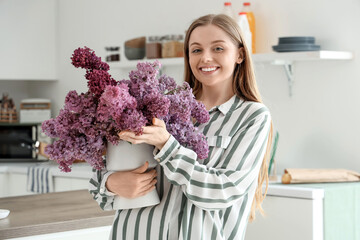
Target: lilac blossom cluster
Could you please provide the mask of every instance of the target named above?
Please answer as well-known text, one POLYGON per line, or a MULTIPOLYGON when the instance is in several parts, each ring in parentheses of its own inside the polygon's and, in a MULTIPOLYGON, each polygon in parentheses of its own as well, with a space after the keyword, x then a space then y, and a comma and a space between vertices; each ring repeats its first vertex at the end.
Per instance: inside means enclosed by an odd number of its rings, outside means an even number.
POLYGON ((57 139, 54 143, 47 146, 45 152, 53 160, 57 161, 61 170, 67 172, 71 171, 70 167, 74 161, 79 159, 87 161, 91 166, 97 169, 103 168, 103 155, 106 150, 107 141, 117 145, 120 140, 118 134, 121 130, 128 130, 133 131, 137 134, 142 134, 142 126, 152 125, 152 118, 158 118, 164 120, 167 129, 181 144, 194 150, 200 159, 205 159, 208 155, 208 146, 205 136, 192 124, 195 120, 199 123, 206 123, 209 119, 209 115, 204 105, 196 100, 189 85, 185 83, 181 86, 177 85, 173 78, 163 75, 158 77, 161 66, 157 60, 153 63, 146 62, 137 64, 137 69, 130 72, 128 80, 115 81, 108 72, 109 65, 96 56, 93 50, 86 47, 76 49, 71 57, 72 63, 75 67, 85 68, 86 72, 85 77, 88 81, 88 92, 79 94, 75 91, 71 91, 66 95, 64 107, 56 118, 45 121, 42 125, 43 131, 49 136, 57 139))

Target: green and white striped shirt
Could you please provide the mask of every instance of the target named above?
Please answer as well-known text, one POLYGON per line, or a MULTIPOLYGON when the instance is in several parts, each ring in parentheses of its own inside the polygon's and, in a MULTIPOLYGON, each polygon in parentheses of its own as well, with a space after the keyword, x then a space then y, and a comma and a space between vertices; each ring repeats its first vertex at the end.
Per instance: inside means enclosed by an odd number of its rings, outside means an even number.
MULTIPOLYGON (((243 100, 234 96, 225 103, 210 110, 210 121, 197 127, 206 135, 209 145, 209 157, 204 160, 198 160, 195 152, 180 145, 176 139, 171 136, 165 145, 154 157, 159 163, 156 168, 158 172, 157 181, 157 189, 161 202, 155 206, 125 210, 118 210, 115 215, 110 239, 136 239, 143 240, 164 239, 217 240, 244 239, 249 215, 257 184, 257 180, 263 157, 265 153, 271 120, 270 112, 263 104, 243 100)), ((105 169, 101 171, 95 171, 94 175, 90 182, 90 191, 103 210, 111 210, 114 196, 105 189, 105 182, 111 173, 105 169)))

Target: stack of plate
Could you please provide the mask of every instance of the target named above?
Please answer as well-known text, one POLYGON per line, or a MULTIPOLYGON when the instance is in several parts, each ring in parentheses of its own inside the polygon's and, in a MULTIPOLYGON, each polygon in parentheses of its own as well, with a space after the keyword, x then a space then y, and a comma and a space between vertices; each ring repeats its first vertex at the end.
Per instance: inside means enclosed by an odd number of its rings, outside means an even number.
POLYGON ((319 45, 315 45, 315 37, 304 37, 300 36, 302 37, 281 37, 280 36, 278 45, 272 46, 273 50, 277 52, 285 52, 304 51, 316 51, 320 50, 320 46, 319 45))

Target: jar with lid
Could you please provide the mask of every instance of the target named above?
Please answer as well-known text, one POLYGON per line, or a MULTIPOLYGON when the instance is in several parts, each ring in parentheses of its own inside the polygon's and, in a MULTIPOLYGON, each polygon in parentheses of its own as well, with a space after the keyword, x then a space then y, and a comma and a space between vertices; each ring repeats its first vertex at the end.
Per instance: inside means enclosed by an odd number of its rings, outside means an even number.
POLYGON ((146 47, 146 58, 151 59, 161 58, 162 56, 162 45, 160 41, 160 37, 158 36, 149 36, 147 40, 146 47))
POLYGON ((162 45, 162 57, 164 58, 183 57, 184 55, 183 49, 184 47, 183 39, 183 35, 167 35, 166 37, 165 35, 164 41, 162 45))
POLYGON ((120 47, 118 46, 108 46, 110 47, 105 47, 106 52, 106 56, 105 58, 106 62, 120 61, 120 47))

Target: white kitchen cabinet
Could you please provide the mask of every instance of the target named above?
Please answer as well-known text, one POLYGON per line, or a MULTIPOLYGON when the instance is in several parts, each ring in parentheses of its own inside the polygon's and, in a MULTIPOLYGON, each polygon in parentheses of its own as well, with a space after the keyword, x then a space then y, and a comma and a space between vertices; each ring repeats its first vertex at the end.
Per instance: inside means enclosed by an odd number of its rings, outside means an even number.
POLYGON ((89 179, 74 178, 66 177, 54 177, 54 187, 55 192, 68 191, 75 190, 88 189, 89 181, 89 179))
POLYGON ((109 238, 110 233, 111 229, 111 226, 103 226, 105 227, 90 228, 77 230, 62 232, 47 234, 36 235, 25 237, 16 238, 12 238, 12 240, 72 240, 76 239, 77 240, 87 240, 91 239, 102 240, 108 240, 109 238))
POLYGON ((56 62, 57 16, 57 0, 2 0, 0 3, 0 27, 1 31, 0 46, 0 80, 57 80, 56 67, 56 62))
POLYGON ((273 183, 269 185, 268 194, 263 204, 266 215, 264 218, 259 213, 253 223, 249 223, 245 238, 247 240, 269 239, 286 240, 324 240, 340 239, 353 240, 359 240, 360 232, 360 215, 359 200, 360 194, 360 182, 337 182, 331 183, 285 184, 273 183))
POLYGON ((7 173, 1 173, 0 171, 0 197, 5 197, 8 191, 7 186, 7 184, 5 184, 7 180, 7 173))
MULTIPOLYGON (((27 190, 27 171, 29 166, 34 166, 34 163, 21 163, 5 164, 5 163, 0 165, 0 197, 7 197, 27 195, 36 194, 27 190)), ((52 164, 44 163, 44 167, 46 168, 50 166, 53 177, 54 189, 55 192, 70 191, 75 190, 88 189, 89 181, 92 174, 90 166, 82 165, 81 164, 74 167, 73 171, 69 173, 60 172, 57 166, 55 166, 52 164)))
POLYGON ((257 214, 255 221, 248 224, 245 240, 273 239, 282 240, 323 240, 323 198, 318 198, 310 199, 294 197, 275 196, 269 195, 266 198, 263 204, 263 208, 266 215, 264 216, 257 214))
POLYGON ((36 193, 26 191, 27 190, 27 174, 17 173, 8 173, 8 177, 5 183, 8 183, 8 192, 7 196, 12 196, 31 195, 36 193))

